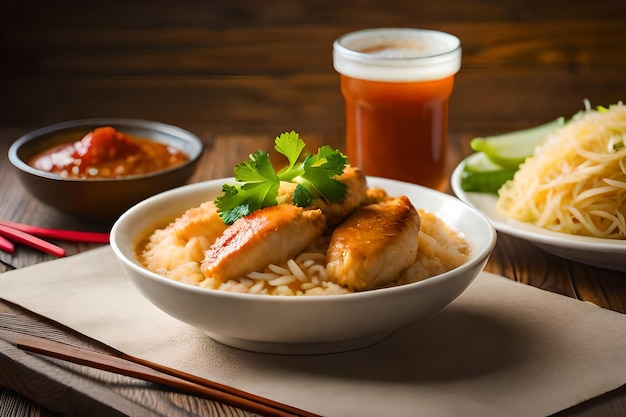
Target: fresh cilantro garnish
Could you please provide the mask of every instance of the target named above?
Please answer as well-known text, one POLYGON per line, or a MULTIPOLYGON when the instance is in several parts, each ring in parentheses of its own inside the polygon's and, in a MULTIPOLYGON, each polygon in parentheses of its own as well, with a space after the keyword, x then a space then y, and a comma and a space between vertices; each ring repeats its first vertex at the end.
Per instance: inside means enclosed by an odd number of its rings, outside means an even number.
POLYGON ((302 154, 306 144, 295 131, 282 134, 275 139, 275 150, 287 158, 288 164, 278 172, 274 169, 268 153, 259 150, 250 155, 249 160, 238 163, 234 170, 237 185, 223 185, 222 194, 215 201, 221 217, 226 224, 231 224, 239 218, 247 215, 258 209, 276 204, 281 181, 297 184, 292 199, 293 204, 302 207, 309 207, 315 198, 321 197, 332 202, 342 202, 346 195, 346 185, 334 178, 342 174, 348 158, 339 151, 327 146, 320 147, 316 155, 302 154))

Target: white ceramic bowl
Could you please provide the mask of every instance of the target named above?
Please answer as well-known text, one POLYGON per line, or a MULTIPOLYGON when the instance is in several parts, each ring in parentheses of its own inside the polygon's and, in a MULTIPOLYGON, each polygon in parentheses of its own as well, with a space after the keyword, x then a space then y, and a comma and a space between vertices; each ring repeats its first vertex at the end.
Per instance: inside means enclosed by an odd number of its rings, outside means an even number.
POLYGON ((467 263, 449 272, 412 284, 351 294, 319 296, 278 296, 232 293, 206 289, 174 281, 149 271, 136 260, 133 249, 141 237, 160 220, 174 218, 188 208, 196 206, 219 195, 222 184, 233 179, 217 180, 185 186, 156 195, 134 206, 118 219, 111 230, 111 244, 124 272, 144 296, 164 312, 203 331, 214 340, 230 346, 253 351, 284 354, 310 354, 336 352, 363 347, 380 341, 407 323, 438 312, 461 294, 482 270, 496 242, 496 233, 489 221, 478 211, 454 197, 416 185, 377 178, 368 178, 368 185, 386 189, 390 195, 407 195, 416 207, 433 212, 450 225, 463 233, 472 246, 471 257, 467 263))

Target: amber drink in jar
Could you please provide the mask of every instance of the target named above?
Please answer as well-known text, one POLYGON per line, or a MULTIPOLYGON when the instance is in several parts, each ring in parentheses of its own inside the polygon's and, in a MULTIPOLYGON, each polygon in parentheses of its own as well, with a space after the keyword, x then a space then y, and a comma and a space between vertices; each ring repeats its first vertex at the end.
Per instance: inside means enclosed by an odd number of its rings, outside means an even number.
POLYGON ((461 67, 461 49, 460 40, 451 34, 430 30, 406 28, 379 28, 352 32, 337 39, 333 46, 333 66, 340 75, 341 90, 345 106, 346 138, 346 152, 351 164, 359 167, 368 175, 396 179, 414 183, 442 191, 447 186, 446 155, 448 124, 448 106, 454 83, 454 77, 461 67))

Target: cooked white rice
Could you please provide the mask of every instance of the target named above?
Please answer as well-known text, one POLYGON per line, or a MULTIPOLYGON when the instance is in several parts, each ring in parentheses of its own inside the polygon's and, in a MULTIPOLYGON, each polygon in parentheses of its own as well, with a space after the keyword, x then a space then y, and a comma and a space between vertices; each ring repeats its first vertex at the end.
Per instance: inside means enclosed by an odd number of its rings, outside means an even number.
MULTIPOLYGON (((288 260, 284 265, 269 265, 262 271, 256 271, 238 279, 221 282, 211 277, 205 277, 199 267, 204 258, 204 252, 210 248, 210 242, 202 236, 195 236, 185 242, 177 234, 171 225, 155 231, 138 251, 140 262, 154 272, 177 281, 206 288, 233 292, 288 296, 311 295, 344 294, 353 291, 329 281, 326 272, 326 242, 318 242, 293 259, 288 260)), ((418 210, 421 221, 418 257, 414 265, 404 272, 393 285, 399 285, 422 280, 455 268, 467 261, 470 249, 465 239, 436 216, 423 210, 418 210)))

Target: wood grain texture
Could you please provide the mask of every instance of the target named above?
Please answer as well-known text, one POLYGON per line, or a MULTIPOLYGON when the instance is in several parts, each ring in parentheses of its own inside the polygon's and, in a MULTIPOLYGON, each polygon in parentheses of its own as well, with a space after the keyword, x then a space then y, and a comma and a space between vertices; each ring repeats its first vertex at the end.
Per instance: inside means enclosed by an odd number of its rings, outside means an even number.
MULTIPOLYGON (((65 415, 124 416, 185 416, 193 412, 195 415, 211 417, 229 415, 236 417, 251 417, 259 414, 200 397, 170 390, 161 385, 144 381, 140 379, 117 374, 30 353, 15 347, 16 337, 13 333, 9 334, 1 329, 11 329, 18 333, 23 333, 101 352, 108 353, 107 349, 87 339, 48 322, 15 315, 24 312, 20 308, 4 303, 0 306, 0 346, 2 353, 0 357, 0 385, 21 393, 22 396, 33 399, 47 410, 65 415)), ((19 403, 15 395, 10 395, 9 399, 19 403)))
MULTIPOLYGON (((178 125, 199 135, 207 147, 192 182, 231 176, 234 164, 257 149, 269 150, 276 135, 287 130, 297 130, 315 147, 325 144, 343 148, 344 120, 338 77, 332 67, 332 41, 350 30, 386 26, 408 26, 449 31, 462 39, 463 66, 456 78, 450 109, 449 171, 468 153, 471 137, 532 126, 582 110, 585 98, 595 105, 607 105, 626 98, 626 1, 607 0, 600 3, 583 0, 428 1, 422 0, 321 0, 317 1, 273 0, 261 2, 202 0, 114 0, 95 2, 3 0, 0 7, 0 218, 48 227, 101 231, 104 225, 84 223, 47 208, 22 189, 5 155, 10 143, 26 132, 51 123, 82 118, 111 116, 150 119, 178 125)), ((122 407, 142 407, 136 415, 245 415, 239 410, 102 373, 86 374, 84 370, 30 356, 3 344, 0 349, 0 384, 20 392, 0 391, 0 408, 9 415, 49 415, 51 409, 70 415, 73 408, 58 399, 66 395, 93 411, 98 410, 132 413, 122 407), (24 399, 35 400, 41 407, 24 399)), ((626 314, 626 280, 624 274, 558 258, 520 239, 501 234, 486 270, 531 285, 626 314)), ((618 416, 626 414, 626 394, 621 390, 562 413, 558 416, 618 416)), ((14 256, 0 252, 0 273, 55 258, 21 245, 14 256)), ((91 249, 97 245, 59 242, 70 255, 91 249)), ((0 311, 15 312, 15 308, 0 302, 0 311)))
POLYGON ((495 6, 483 1, 462 2, 372 2, 364 1, 304 3, 285 0, 263 2, 263 7, 243 2, 191 1, 179 2, 107 2, 105 7, 69 2, 36 2, 38 13, 28 13, 34 7, 15 0, 3 1, 3 21, 0 29, 3 65, 0 69, 0 125, 40 126, 57 121, 96 116, 120 116, 156 119, 188 127, 199 121, 217 133, 264 132, 288 124, 302 131, 325 131, 341 138, 343 126, 342 107, 337 76, 332 67, 332 40, 349 30, 373 26, 418 26, 448 31, 460 37, 463 45, 463 68, 459 74, 451 107, 450 128, 454 131, 492 132, 527 126, 579 111, 585 98, 600 105, 620 100, 626 88, 623 25, 626 15, 624 1, 610 0, 595 8, 585 1, 525 2, 499 2, 495 6))

